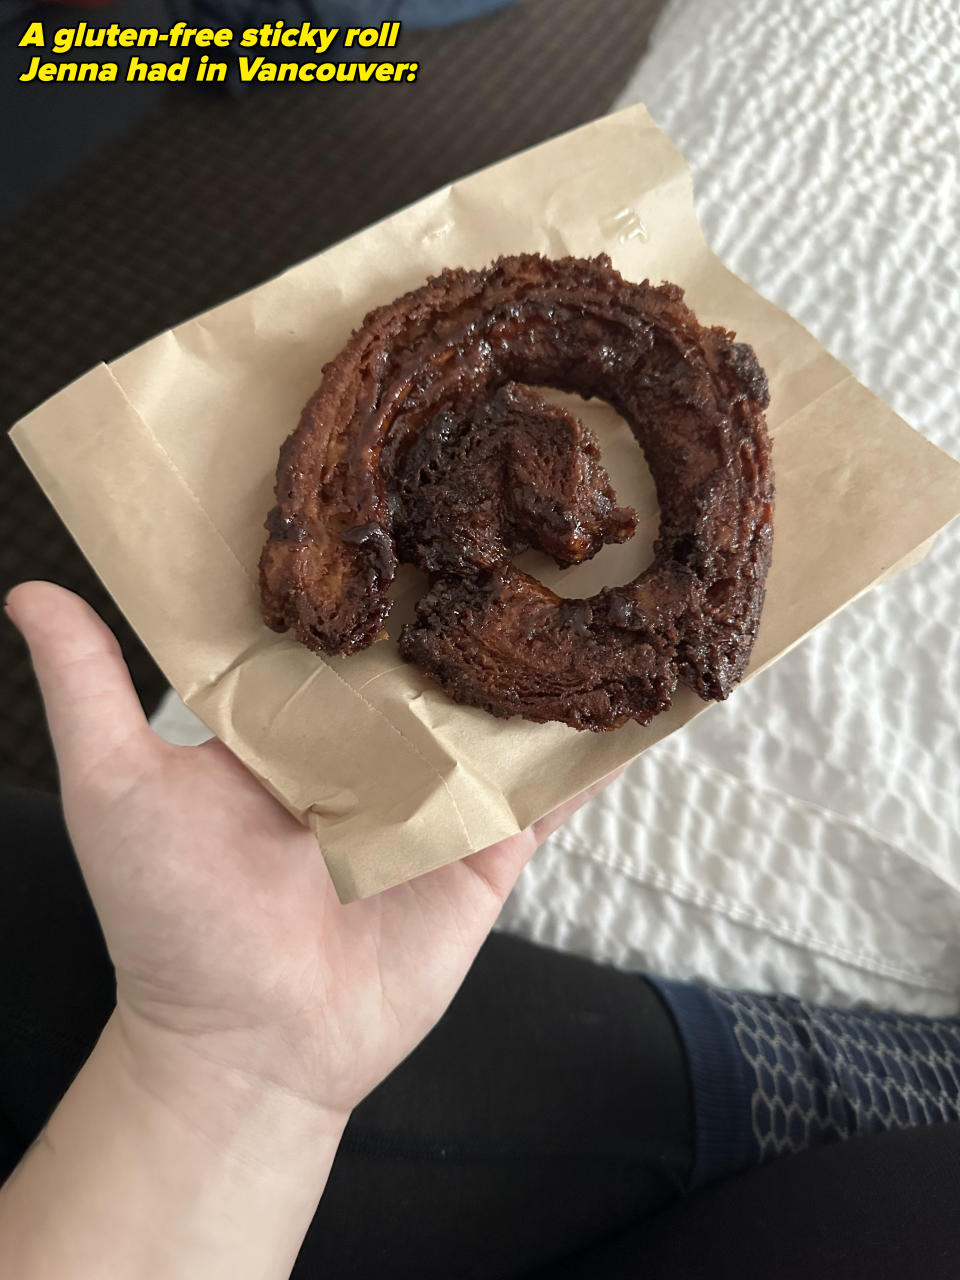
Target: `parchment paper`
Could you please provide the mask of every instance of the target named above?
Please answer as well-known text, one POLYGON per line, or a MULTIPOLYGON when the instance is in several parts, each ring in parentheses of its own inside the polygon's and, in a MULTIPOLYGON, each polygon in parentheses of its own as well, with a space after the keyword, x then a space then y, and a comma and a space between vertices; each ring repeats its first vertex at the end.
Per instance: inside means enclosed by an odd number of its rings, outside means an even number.
MULTIPOLYGON (((456 183, 263 285, 88 373, 17 424, 13 439, 85 553, 182 698, 287 807, 312 827, 343 900, 367 896, 510 835, 706 709, 688 690, 647 729, 632 725, 601 735, 493 717, 452 703, 415 668, 400 659, 392 637, 349 659, 324 660, 261 625, 256 572, 279 447, 330 359, 370 307, 391 299, 447 265, 484 266, 501 253, 593 254, 606 250, 627 278, 677 281, 703 323, 720 323, 754 346, 770 377, 777 490, 774 560, 751 676, 857 595, 912 561, 960 508, 960 465, 931 445, 863 387, 798 324, 731 275, 706 248, 694 216, 690 178, 681 156, 640 106, 605 118, 456 183)), ((643 520, 636 538, 566 572, 539 555, 524 561, 562 594, 580 595, 635 576, 648 561, 658 514, 643 458, 624 425, 603 404, 574 404, 598 434, 620 499, 636 504, 643 520)), ((423 583, 407 569, 398 582, 390 633, 393 638, 423 583)))

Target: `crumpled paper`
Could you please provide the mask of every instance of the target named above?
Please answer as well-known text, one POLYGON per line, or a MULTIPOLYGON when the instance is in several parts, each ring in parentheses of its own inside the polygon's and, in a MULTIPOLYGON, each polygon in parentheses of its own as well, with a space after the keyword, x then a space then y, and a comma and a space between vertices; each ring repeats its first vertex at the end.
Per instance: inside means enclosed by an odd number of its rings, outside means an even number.
MULTIPOLYGON (((553 256, 607 252, 625 277, 678 282, 703 324, 722 324, 753 345, 770 378, 777 498, 773 569, 749 678, 860 593, 917 559, 937 531, 960 511, 960 466, 924 439, 860 384, 798 324, 726 270, 704 244, 693 210, 690 178, 681 156, 641 106, 602 119, 451 185, 350 239, 79 379, 17 424, 13 440, 92 564, 184 701, 315 834, 342 900, 367 896, 510 836, 707 708, 686 689, 648 728, 629 725, 602 736, 518 720, 502 721, 454 703, 396 651, 395 637, 424 583, 413 570, 401 570, 387 639, 348 659, 324 659, 264 627, 258 609, 257 564, 279 447, 330 360, 368 309, 416 286, 446 266, 482 267, 499 255, 535 250, 553 256)), ((648 562, 657 522, 656 494, 628 428, 604 405, 559 395, 595 430, 620 500, 637 506, 641 529, 627 545, 606 548, 590 563, 564 571, 532 552, 521 563, 564 595, 581 595, 635 576, 648 562)))

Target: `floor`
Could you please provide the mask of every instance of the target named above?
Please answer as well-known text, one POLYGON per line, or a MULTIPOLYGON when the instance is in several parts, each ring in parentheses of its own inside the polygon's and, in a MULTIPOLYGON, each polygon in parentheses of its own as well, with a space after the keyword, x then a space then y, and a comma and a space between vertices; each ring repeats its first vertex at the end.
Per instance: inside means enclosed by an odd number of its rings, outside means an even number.
MULTIPOLYGON (((40 199, 0 234, 0 278, 5 282, 7 325, 0 385, 6 427, 95 363, 113 358, 165 328, 238 293, 451 180, 605 113, 645 49, 663 0, 523 0, 483 20, 445 31, 403 33, 403 56, 422 64, 417 83, 387 94, 363 85, 267 85, 236 91, 178 86, 152 112, 40 199)), ((87 597, 117 632, 144 707, 153 711, 167 683, 129 628, 5 437, 0 444, 0 590, 31 576, 55 580, 87 597)), ((57 774, 27 656, 11 625, 0 626, 0 777, 28 785, 55 788, 57 774)))

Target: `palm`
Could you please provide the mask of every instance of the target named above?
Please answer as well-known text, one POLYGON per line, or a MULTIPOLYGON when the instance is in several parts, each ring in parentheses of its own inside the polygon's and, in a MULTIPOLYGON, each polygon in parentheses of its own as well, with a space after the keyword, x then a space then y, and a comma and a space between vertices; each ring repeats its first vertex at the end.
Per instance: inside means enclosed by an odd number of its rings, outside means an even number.
POLYGON ((15 614, 31 644, 60 760, 68 825, 118 971, 118 1003, 142 1028, 173 1036, 227 1067, 265 1072, 276 1083, 337 1109, 347 1110, 389 1071, 434 1024, 458 986, 528 855, 585 795, 512 839, 365 901, 341 906, 314 840, 218 742, 178 749, 158 740, 145 724, 112 637, 81 601, 43 583, 16 591, 15 614))
POLYGON ((339 903, 313 836, 286 813, 220 743, 178 749, 150 739, 136 776, 127 778, 119 796, 68 795, 68 818, 117 967, 119 999, 146 1022, 186 1036, 210 1054, 240 1056, 249 1037, 270 1037, 288 1047, 289 1077, 280 1082, 307 1095, 335 1081, 336 1103, 359 1087, 365 1092, 426 1032, 448 1002, 498 911, 502 898, 534 840, 524 835, 468 863, 455 865, 347 908, 339 903), (365 1039, 364 1080, 357 1081, 358 1042, 365 1039))

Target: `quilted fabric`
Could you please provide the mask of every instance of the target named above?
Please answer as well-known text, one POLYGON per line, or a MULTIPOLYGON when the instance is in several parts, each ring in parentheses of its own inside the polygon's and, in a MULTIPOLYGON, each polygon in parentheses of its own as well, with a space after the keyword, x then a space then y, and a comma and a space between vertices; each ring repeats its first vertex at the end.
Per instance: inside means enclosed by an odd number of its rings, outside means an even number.
MULTIPOLYGON (((960 1006, 960 529, 948 529, 922 564, 852 605, 751 684, 640 758, 620 781, 573 819, 533 860, 505 909, 499 926, 544 943, 626 967, 837 1004, 865 1000, 895 1009, 943 1015, 960 1006)), ((960 22, 950 0, 672 0, 619 107, 643 100, 684 153, 693 171, 698 211, 709 241, 727 265, 799 319, 861 379, 941 447, 960 456, 957 386, 960 375, 960 154, 955 69, 960 63, 960 22)), ((159 720, 164 732, 189 738, 192 729, 170 700, 159 720)))
POLYGON ((756 1081, 750 1100, 752 1134, 761 1161, 829 1142, 898 1128, 960 1120, 960 1027, 955 1019, 904 1018, 893 1012, 825 1009, 788 997, 758 998, 747 993, 720 991, 715 995, 728 1016, 736 1042, 756 1081))
MULTIPOLYGON (((924 562, 858 601, 731 699, 640 758, 623 779, 574 819, 530 865, 504 913, 501 925, 545 943, 630 967, 841 1004, 859 1000, 938 1015, 960 1005, 960 529, 945 530, 924 562)), ((960 235, 960 142, 956 69, 960 64, 960 21, 950 0, 672 0, 619 107, 642 100, 684 153, 693 172, 698 212, 710 243, 732 269, 800 320, 861 379, 939 446, 960 456, 960 235)))

